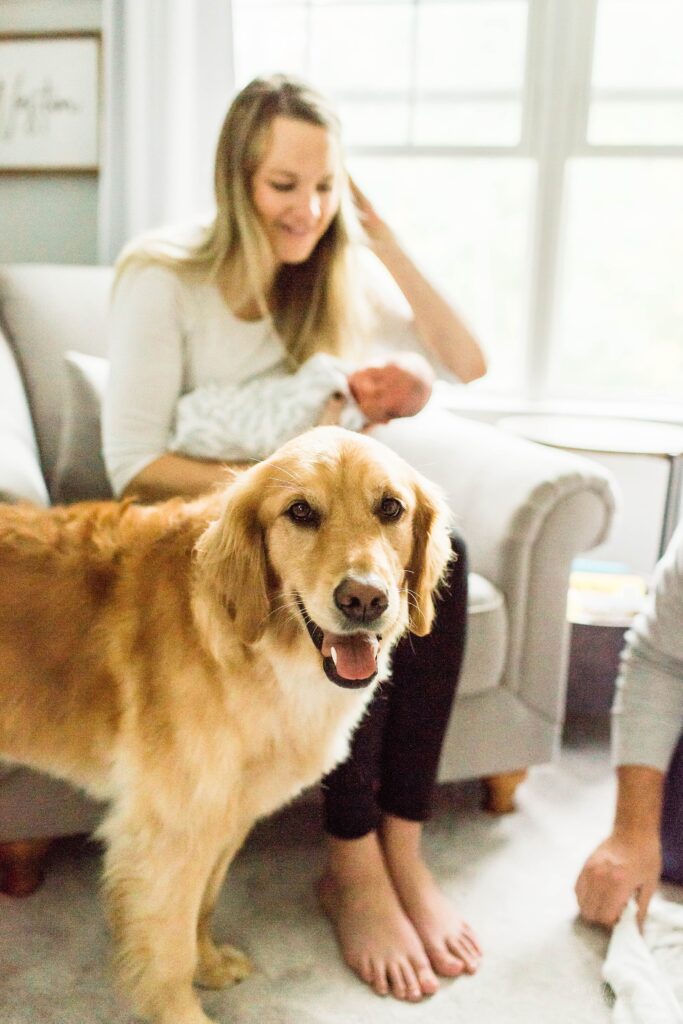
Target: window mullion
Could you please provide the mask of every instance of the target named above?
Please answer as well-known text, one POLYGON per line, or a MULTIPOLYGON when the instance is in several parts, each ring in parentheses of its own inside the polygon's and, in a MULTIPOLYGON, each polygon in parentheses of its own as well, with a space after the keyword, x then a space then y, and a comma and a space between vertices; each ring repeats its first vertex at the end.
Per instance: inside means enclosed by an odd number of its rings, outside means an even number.
POLYGON ((520 137, 519 148, 523 153, 528 154, 537 135, 538 103, 540 92, 537 82, 538 74, 538 54, 543 45, 542 31, 543 27, 543 20, 541 10, 544 0, 529 0, 527 19, 527 33, 520 137))
POLYGON ((558 291, 565 175, 567 161, 585 131, 585 113, 589 88, 590 60, 597 0, 576 0, 571 5, 562 0, 533 0, 532 17, 536 20, 531 37, 539 47, 536 57, 538 72, 535 81, 533 136, 531 143, 537 162, 537 186, 532 231, 532 249, 525 375, 528 397, 535 400, 543 394, 547 379, 558 291))
POLYGON ((407 139, 409 146, 414 143, 416 130, 418 97, 417 92, 418 44, 419 20, 418 0, 412 0, 412 32, 410 58, 408 108, 407 131, 407 139))
POLYGON ((312 70, 313 34, 313 11, 312 0, 306 0, 305 12, 306 14, 305 40, 305 59, 306 77, 310 78, 312 70))

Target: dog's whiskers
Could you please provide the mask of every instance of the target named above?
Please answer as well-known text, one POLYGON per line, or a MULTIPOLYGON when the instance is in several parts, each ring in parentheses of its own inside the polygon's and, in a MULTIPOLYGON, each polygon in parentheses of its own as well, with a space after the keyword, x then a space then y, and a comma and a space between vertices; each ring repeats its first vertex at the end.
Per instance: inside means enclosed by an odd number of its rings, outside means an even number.
POLYGON ((286 599, 281 599, 279 603, 274 603, 273 606, 266 617, 266 620, 272 619, 286 612, 293 612, 297 611, 297 607, 295 599, 288 596, 286 599))

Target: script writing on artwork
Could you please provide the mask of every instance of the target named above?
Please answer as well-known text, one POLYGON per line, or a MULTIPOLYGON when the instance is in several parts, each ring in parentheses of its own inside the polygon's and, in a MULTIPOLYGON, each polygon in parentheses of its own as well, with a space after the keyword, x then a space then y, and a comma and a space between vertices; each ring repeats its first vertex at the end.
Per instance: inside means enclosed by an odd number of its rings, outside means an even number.
POLYGON ((47 171, 70 170, 95 171, 98 163, 99 73, 99 36, 92 34, 45 36, 0 36, 0 171, 47 171))

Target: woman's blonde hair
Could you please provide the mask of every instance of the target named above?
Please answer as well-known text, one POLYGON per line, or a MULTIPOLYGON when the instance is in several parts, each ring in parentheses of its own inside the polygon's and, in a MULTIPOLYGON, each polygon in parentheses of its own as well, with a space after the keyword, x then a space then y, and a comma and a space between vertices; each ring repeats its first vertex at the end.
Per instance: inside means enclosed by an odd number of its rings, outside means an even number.
POLYGON ((196 244, 175 246, 152 234, 124 249, 117 266, 117 278, 130 263, 158 263, 188 274, 193 273, 224 283, 224 293, 231 308, 238 309, 248 295, 255 298, 264 316, 271 315, 275 328, 296 365, 318 350, 340 355, 354 351, 365 331, 363 296, 357 281, 353 236, 360 236, 343 167, 342 196, 338 211, 309 258, 301 264, 281 264, 271 285, 272 251, 252 202, 252 178, 266 151, 271 124, 277 116, 299 120, 325 128, 338 141, 341 162, 341 132, 339 120, 327 100, 304 82, 282 74, 252 80, 234 99, 223 122, 216 153, 214 181, 217 213, 196 244))

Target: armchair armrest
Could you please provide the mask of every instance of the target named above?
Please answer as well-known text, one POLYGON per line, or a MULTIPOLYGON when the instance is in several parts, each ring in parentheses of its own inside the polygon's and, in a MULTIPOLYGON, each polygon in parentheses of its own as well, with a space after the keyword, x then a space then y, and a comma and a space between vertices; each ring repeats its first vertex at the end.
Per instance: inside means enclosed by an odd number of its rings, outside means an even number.
POLYGON ((489 425, 435 407, 411 420, 396 420, 372 433, 442 487, 455 516, 455 523, 467 542, 471 567, 494 583, 505 595, 509 627, 509 647, 502 685, 550 721, 557 722, 563 717, 567 648, 566 596, 572 558, 605 540, 615 510, 615 487, 608 472, 588 459, 521 439, 489 425))
POLYGON ((40 465, 37 445, 25 390, 13 354, 5 337, 0 332, 0 501, 13 501, 24 500, 44 506, 50 505, 47 489, 40 465))

